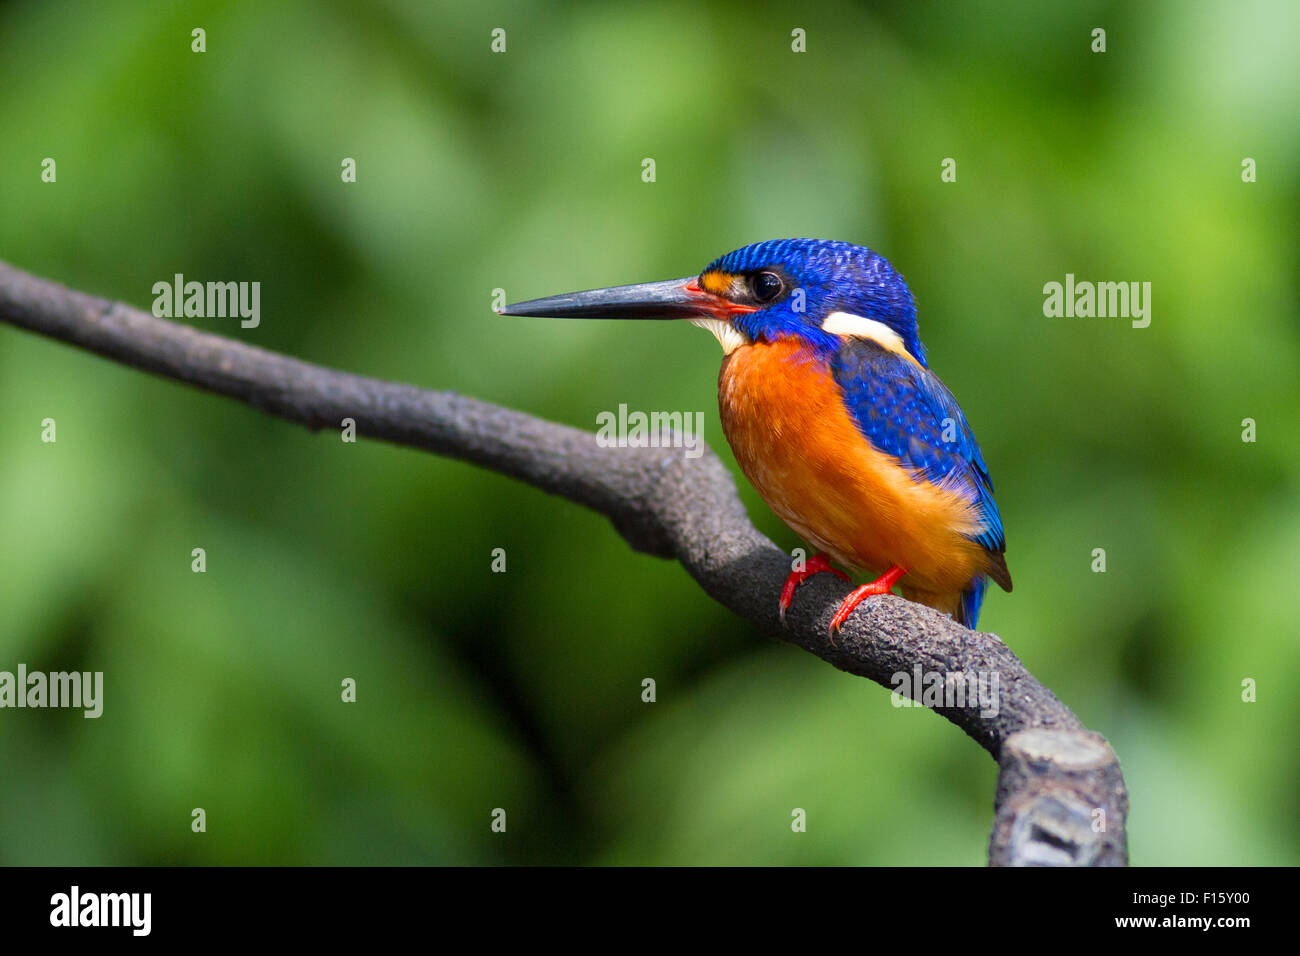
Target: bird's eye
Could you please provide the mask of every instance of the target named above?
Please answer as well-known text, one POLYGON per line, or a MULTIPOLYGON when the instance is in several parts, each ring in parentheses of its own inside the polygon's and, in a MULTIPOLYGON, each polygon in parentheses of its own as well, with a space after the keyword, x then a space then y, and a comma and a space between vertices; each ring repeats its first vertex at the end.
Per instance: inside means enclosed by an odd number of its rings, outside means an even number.
POLYGON ((782 292, 783 284, 781 277, 775 273, 766 271, 755 274, 750 280, 750 288, 754 298, 760 302, 768 302, 776 298, 782 292))

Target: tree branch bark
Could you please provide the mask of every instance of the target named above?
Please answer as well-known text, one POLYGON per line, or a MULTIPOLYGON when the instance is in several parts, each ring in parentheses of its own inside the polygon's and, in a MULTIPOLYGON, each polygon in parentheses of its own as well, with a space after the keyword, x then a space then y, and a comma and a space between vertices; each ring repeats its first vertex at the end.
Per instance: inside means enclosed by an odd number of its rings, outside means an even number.
POLYGON ((635 550, 678 561, 709 595, 762 631, 803 648, 838 668, 894 689, 897 675, 975 675, 998 682, 994 708, 968 698, 930 706, 986 749, 1000 764, 989 856, 992 865, 1127 865, 1127 794, 1117 758, 1104 738, 1083 728, 1078 718, 1035 678, 996 635, 973 632, 926 607, 889 595, 863 603, 831 644, 826 628, 849 587, 829 574, 805 582, 783 628, 776 615, 779 596, 791 559, 751 525, 727 469, 711 451, 689 460, 677 449, 601 448, 592 434, 449 392, 437 392, 336 371, 204 332, 43 280, 0 262, 0 321, 97 353, 122 364, 224 395, 310 429, 339 428, 346 417, 356 420, 358 434, 466 461, 507 475, 606 515, 635 550))

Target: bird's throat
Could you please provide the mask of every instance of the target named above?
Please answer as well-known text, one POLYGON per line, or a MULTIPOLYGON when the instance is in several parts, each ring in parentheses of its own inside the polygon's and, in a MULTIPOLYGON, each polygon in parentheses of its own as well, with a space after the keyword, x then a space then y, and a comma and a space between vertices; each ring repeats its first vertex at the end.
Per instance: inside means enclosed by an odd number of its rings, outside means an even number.
POLYGON ((700 317, 690 319, 692 325, 705 329, 713 334, 721 346, 725 355, 729 355, 738 348, 750 344, 750 340, 730 323, 722 319, 713 317, 700 317))

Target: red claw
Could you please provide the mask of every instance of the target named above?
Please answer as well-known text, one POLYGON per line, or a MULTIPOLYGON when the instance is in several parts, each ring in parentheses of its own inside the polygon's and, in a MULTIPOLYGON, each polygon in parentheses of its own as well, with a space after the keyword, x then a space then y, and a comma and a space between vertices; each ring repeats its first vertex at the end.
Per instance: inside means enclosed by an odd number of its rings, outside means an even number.
POLYGON ((831 621, 829 630, 832 643, 834 643, 834 635, 848 618, 856 607, 866 598, 870 596, 888 594, 890 590, 906 573, 904 569, 894 565, 877 580, 857 588, 843 601, 831 621))
POLYGON ((792 571, 785 582, 779 603, 779 613, 780 621, 784 624, 786 611, 792 602, 794 594, 798 586, 809 577, 818 573, 829 572, 836 575, 845 581, 849 581, 848 575, 842 571, 833 567, 825 553, 817 553, 807 560, 802 570, 792 571))

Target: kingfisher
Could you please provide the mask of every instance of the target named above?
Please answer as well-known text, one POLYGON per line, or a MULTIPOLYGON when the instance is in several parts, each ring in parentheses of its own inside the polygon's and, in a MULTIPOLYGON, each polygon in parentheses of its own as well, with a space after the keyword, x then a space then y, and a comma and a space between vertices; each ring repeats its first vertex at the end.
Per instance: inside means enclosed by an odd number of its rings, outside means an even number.
POLYGON ((816 552, 790 572, 777 608, 782 621, 799 585, 813 574, 828 572, 849 580, 831 561, 875 579, 856 588, 840 605, 830 624, 831 640, 861 601, 899 587, 904 598, 935 608, 974 630, 989 578, 1009 593, 1013 586, 1005 559, 1005 536, 988 469, 971 427, 952 393, 930 368, 919 336, 915 300, 905 280, 887 259, 868 248, 846 242, 801 238, 758 242, 722 255, 696 276, 564 294, 512 304, 499 311, 504 315, 596 319, 683 319, 714 334, 724 354, 717 384, 721 426, 741 469, 767 505, 816 552))

